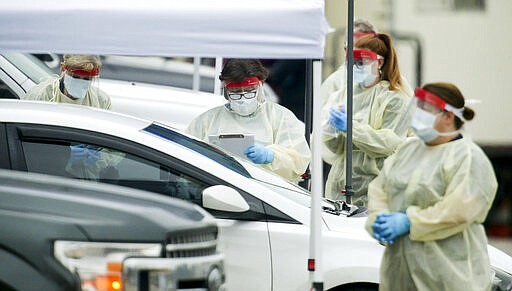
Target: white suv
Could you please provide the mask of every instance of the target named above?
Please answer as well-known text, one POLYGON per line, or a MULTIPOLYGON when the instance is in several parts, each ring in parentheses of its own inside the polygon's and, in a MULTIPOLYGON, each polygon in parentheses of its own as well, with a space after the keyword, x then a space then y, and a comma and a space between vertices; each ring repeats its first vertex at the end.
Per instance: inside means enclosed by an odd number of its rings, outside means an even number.
MULTIPOLYGON (((181 132, 152 122, 108 111, 73 105, 38 102, 0 100, 0 167, 22 171, 37 172, 56 175, 70 175, 76 179, 91 179, 100 182, 147 190, 169 196, 184 199, 202 206, 216 218, 219 228, 219 250, 225 254, 226 286, 228 290, 307 290, 310 222, 310 193, 251 163, 232 157, 213 147, 181 132), (100 171, 96 176, 85 175, 83 171, 68 172, 69 146, 76 143, 97 148, 107 160, 118 160, 104 171, 100 171)), ((321 225, 323 231, 320 243, 322 254, 322 271, 325 290, 378 290, 380 261, 384 248, 364 230, 365 213, 348 213, 340 204, 324 200, 321 225)), ((512 283, 512 258, 492 246, 488 246, 490 259, 495 275, 495 290, 509 290, 512 283)))

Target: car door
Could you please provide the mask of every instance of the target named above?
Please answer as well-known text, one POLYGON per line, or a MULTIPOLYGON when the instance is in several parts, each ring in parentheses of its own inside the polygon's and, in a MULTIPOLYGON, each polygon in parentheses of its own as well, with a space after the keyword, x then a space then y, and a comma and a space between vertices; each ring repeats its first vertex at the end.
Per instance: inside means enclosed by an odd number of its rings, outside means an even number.
MULTIPOLYGON (((202 190, 210 186, 220 184, 233 187, 222 180, 199 168, 135 142, 108 135, 59 127, 28 124, 7 124, 6 128, 10 162, 14 170, 42 173, 80 179, 92 180, 146 190, 187 200, 202 206, 202 190), (104 162, 101 168, 93 171, 77 170, 70 161, 72 146, 82 146, 99 152, 101 156, 98 160, 104 162)), ((255 290, 272 290, 272 268, 267 218, 275 219, 275 211, 267 215, 269 206, 241 189, 236 189, 250 205, 250 210, 242 213, 237 213, 209 210, 217 219, 219 227, 219 250, 225 254, 227 285, 229 290, 244 290, 249 286, 255 290)))

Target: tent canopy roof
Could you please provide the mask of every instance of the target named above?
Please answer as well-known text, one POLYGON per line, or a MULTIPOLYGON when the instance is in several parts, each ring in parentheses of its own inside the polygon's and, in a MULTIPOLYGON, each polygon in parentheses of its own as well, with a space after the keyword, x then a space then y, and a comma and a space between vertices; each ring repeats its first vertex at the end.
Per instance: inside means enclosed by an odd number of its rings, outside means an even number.
POLYGON ((218 57, 245 58, 286 58, 290 59, 305 58, 322 58, 325 44, 325 34, 330 30, 324 15, 324 0, 262 0, 250 2, 239 0, 90 0, 79 1, 59 0, 17 0, 4 2, 0 11, 0 51, 11 51, 37 53, 53 52, 58 53, 79 53, 102 54, 218 57))

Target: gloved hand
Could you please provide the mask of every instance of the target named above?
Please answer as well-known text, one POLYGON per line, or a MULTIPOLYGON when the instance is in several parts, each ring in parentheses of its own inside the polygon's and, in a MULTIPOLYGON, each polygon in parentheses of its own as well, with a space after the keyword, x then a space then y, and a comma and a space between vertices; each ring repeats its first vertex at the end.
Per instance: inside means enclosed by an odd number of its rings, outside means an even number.
POLYGON ((344 107, 340 109, 342 110, 338 110, 334 108, 330 108, 330 112, 329 110, 330 115, 329 119, 329 123, 338 130, 344 132, 348 131, 347 130, 347 115, 344 107))
POLYGON ((95 148, 86 146, 82 144, 71 146, 70 147, 71 150, 70 155, 70 162, 73 164, 83 162, 84 165, 89 166, 90 166, 96 163, 100 156, 100 152, 96 149, 95 148))
POLYGON ((378 214, 376 219, 372 227, 374 234, 375 238, 382 242, 393 243, 393 239, 409 232, 410 228, 410 221, 406 214, 401 212, 394 212, 388 213, 378 214))
POLYGON ((274 158, 274 152, 270 149, 269 149, 262 145, 257 143, 255 143, 255 144, 247 148, 244 153, 250 160, 256 164, 267 164, 272 162, 274 158))
POLYGON ((382 232, 386 230, 386 228, 384 225, 391 213, 382 213, 377 215, 376 219, 372 225, 373 235, 376 239, 382 242, 385 242, 382 232))

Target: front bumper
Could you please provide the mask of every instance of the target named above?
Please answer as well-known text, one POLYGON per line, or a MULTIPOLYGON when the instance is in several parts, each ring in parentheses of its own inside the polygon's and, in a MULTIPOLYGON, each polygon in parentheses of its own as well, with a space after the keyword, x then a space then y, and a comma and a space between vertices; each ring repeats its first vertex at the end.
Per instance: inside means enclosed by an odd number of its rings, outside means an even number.
POLYGON ((152 290, 206 290, 211 291, 224 290, 225 275, 224 274, 223 255, 219 254, 214 255, 180 258, 127 258, 123 263, 123 279, 125 291, 152 290))

